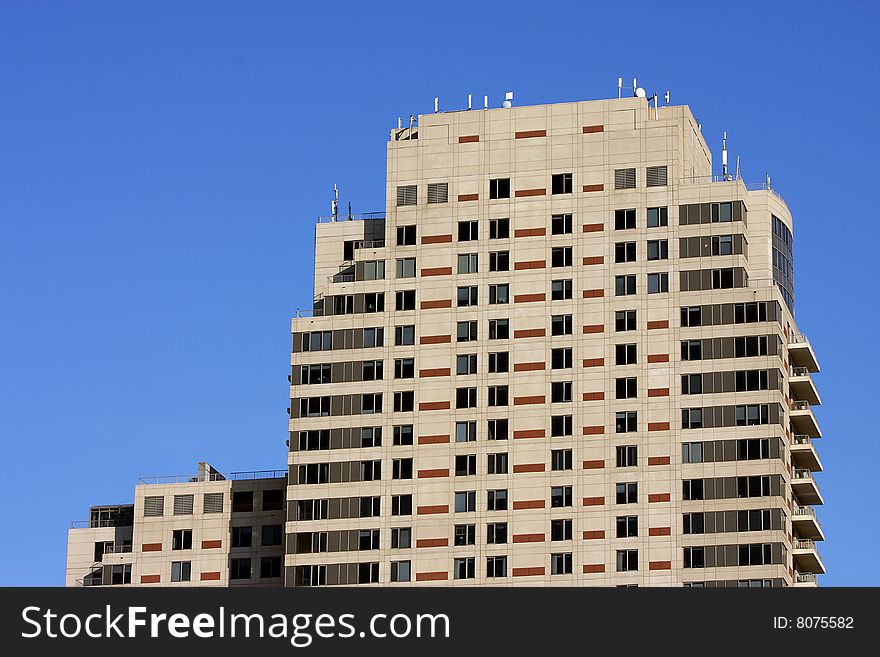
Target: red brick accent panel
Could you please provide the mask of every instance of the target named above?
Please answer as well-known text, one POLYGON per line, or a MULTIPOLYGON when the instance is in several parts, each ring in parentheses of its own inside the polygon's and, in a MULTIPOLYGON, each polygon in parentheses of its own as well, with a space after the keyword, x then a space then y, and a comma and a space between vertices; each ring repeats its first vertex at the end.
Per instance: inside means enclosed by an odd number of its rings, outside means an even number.
POLYGON ((647 359, 649 363, 656 363, 669 362, 669 354, 650 354, 647 359))
POLYGON ((600 223, 594 223, 592 224, 584 224, 582 229, 584 233, 595 232, 602 232, 604 229, 604 225, 600 223))
POLYGON ((649 528, 649 536, 671 536, 671 527, 657 527, 655 528, 649 528))
POLYGON ((162 543, 148 543, 142 545, 142 552, 156 552, 162 550, 162 543))
POLYGON ((583 531, 583 540, 597 540, 605 538, 605 530, 591 530, 589 531, 583 531))
POLYGON ((605 564, 585 564, 583 567, 583 573, 586 574, 605 573, 605 564))
POLYGON ((533 197, 538 196, 542 196, 546 195, 546 188, 540 188, 536 189, 515 190, 515 198, 533 197))
POLYGON ((599 265, 604 264, 604 256, 591 256, 589 257, 584 257, 582 263, 584 266, 599 265))
POLYGON ((669 328, 669 320, 660 320, 656 321, 647 321, 647 329, 651 330, 654 329, 662 329, 669 328))
POLYGON ((543 328, 537 328, 533 329, 514 330, 514 338, 523 338, 540 337, 544 337, 547 331, 543 328))
POLYGON ((590 289, 583 291, 583 298, 587 299, 590 298, 599 298, 604 297, 604 289, 590 289))
POLYGON ((530 138, 539 137, 543 137, 547 135, 546 130, 532 130, 528 131, 519 131, 515 132, 515 138, 518 139, 530 138))
POLYGON ((583 429, 583 435, 600 435, 604 433, 604 426, 585 426, 583 429))
POLYGON ((480 135, 466 135, 464 136, 459 136, 458 143, 472 143, 480 141, 480 135))
POLYGON ((670 428, 670 422, 652 422, 654 423, 648 422, 648 431, 668 431, 670 428))
POLYGON ((426 478, 441 478, 449 476, 449 469, 426 469, 422 470, 418 470, 417 475, 419 479, 426 478))
POLYGON ((422 515, 445 514, 449 512, 449 505, 429 505, 427 506, 421 506, 417 507, 417 515, 422 515))
POLYGON ((530 430, 524 430, 514 431, 513 436, 514 439, 520 439, 545 438, 545 429, 532 429, 530 430))
POLYGON ((450 401, 440 401, 436 402, 419 402, 419 411, 447 410, 450 409, 450 401))
POLYGON ((670 465, 670 456, 656 456, 654 457, 648 457, 648 466, 661 465, 670 465))
POLYGON ((442 444, 446 444, 450 442, 450 435, 428 435, 424 436, 418 436, 418 444, 421 445, 442 444))
POLYGON ((588 185, 584 185, 582 189, 584 193, 595 192, 599 192, 604 191, 604 184, 592 184, 588 185))
POLYGON ((545 567, 522 567, 518 568, 512 568, 512 574, 514 577, 527 576, 543 576, 545 573, 545 567))
POLYGON ((591 125, 589 126, 583 126, 582 130, 584 134, 597 133, 604 132, 604 125, 591 125))
POLYGON ((450 376, 451 372, 450 368, 432 368, 430 369, 424 369, 419 371, 419 376, 422 378, 439 377, 450 376))
POLYGON ((514 296, 514 303, 520 303, 541 302, 545 301, 546 297, 546 293, 534 293, 532 294, 522 294, 514 296))
POLYGON ((648 390, 648 397, 668 397, 670 393, 669 388, 652 388, 648 390))
POLYGON ((423 236, 422 239, 422 245, 432 244, 449 243, 453 242, 451 234, 447 234, 443 235, 423 236))
POLYGON ((416 573, 416 581, 444 581, 448 579, 448 573, 441 571, 437 571, 433 572, 426 572, 416 573))
POLYGON ((211 571, 209 572, 205 572, 201 573, 200 577, 200 581, 219 581, 221 577, 221 573, 218 571, 211 571))
POLYGON ((513 473, 520 473, 545 472, 545 464, 541 463, 536 463, 532 464, 519 464, 513 466, 513 473))
POLYGON ((542 362, 530 362, 528 363, 516 363, 514 366, 514 372, 529 371, 546 370, 546 363, 542 362))
POLYGON ((659 493, 657 494, 648 494, 648 503, 670 502, 670 493, 659 493))
POLYGON ((466 202, 479 200, 479 194, 461 194, 457 196, 459 202, 466 202))
POLYGON ((439 300, 421 301, 420 308, 424 310, 433 309, 448 308, 452 308, 452 302, 449 298, 445 300, 439 300))
POLYGON ((514 231, 514 237, 529 237, 544 236, 546 233, 546 228, 527 228, 523 229, 518 229, 514 231))
POLYGON ((432 538, 428 539, 420 539, 416 541, 416 547, 419 548, 445 547, 448 546, 448 538, 432 538))
POLYGON ((210 549, 221 548, 222 544, 222 540, 203 540, 201 543, 201 549, 210 549))
POLYGON ((584 392, 582 398, 583 396, 583 401, 595 401, 604 400, 604 392, 584 392))
POLYGON ((583 328, 583 334, 589 334, 604 333, 604 327, 601 323, 597 325, 585 325, 583 328))
POLYGON ((420 339, 420 344, 436 344, 451 343, 451 335, 438 335, 436 336, 422 336, 420 339))
POLYGON ((583 359, 583 367, 600 367, 604 365, 604 358, 595 358, 591 359, 583 359))
POLYGON ((671 561, 653 561, 649 563, 649 570, 671 570, 671 561))
POLYGON ((582 501, 582 506, 600 506, 604 504, 604 497, 585 497, 582 501))
POLYGON ((514 270, 526 270, 541 269, 546 268, 546 262, 543 260, 537 260, 533 261, 528 261, 516 262, 514 265, 514 270))
POLYGON ((513 535, 513 543, 523 543, 544 542, 546 536, 542 533, 534 533, 530 534, 517 534, 513 535))
POLYGON ((532 396, 514 397, 514 406, 521 405, 528 405, 545 404, 545 396, 540 395, 538 396, 532 396))
POLYGON ((160 575, 142 575, 140 579, 141 584, 145 584, 160 583, 160 575))
POLYGON ((423 268, 421 271, 421 277, 439 276, 452 275, 452 267, 437 267, 435 268, 423 268))
POLYGON ((523 501, 513 501, 513 509, 516 510, 539 509, 545 508, 545 500, 525 500, 523 501))
POLYGON ((603 469, 605 464, 603 460, 587 460, 583 461, 583 469, 603 469))

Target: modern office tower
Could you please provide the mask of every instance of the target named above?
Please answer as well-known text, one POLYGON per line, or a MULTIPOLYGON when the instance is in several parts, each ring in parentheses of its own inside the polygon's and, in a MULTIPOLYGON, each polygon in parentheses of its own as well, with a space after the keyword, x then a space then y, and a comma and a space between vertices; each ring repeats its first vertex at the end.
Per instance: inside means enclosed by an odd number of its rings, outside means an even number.
POLYGON ((134 504, 91 507, 89 521, 74 523, 68 534, 66 586, 154 585, 167 586, 282 586, 283 538, 286 473, 282 471, 233 473, 226 477, 206 463, 199 463, 197 474, 190 476, 142 479, 136 487, 134 504))
POLYGON ((710 148, 688 106, 653 107, 643 97, 422 115, 412 127, 392 130, 387 147, 386 211, 376 216, 336 218, 316 225, 314 307, 293 319, 286 581, 287 586, 346 585, 810 586, 824 570, 813 541, 824 538, 813 508, 823 502, 812 473, 822 470, 813 441, 821 435, 811 408, 820 401, 810 374, 819 370, 813 349, 795 324, 791 215, 783 199, 767 185, 747 185, 734 174, 713 175, 710 148))

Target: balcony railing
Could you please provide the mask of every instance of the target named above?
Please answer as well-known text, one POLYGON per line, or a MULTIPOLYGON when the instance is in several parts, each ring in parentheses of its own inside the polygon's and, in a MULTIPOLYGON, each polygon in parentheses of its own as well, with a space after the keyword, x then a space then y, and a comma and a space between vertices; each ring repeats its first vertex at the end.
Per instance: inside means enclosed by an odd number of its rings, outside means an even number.
POLYGON ((111 554, 132 553, 132 544, 114 544, 112 545, 104 547, 104 554, 111 554))
POLYGON ((792 400, 792 404, 791 409, 796 410, 802 411, 801 410, 807 411, 811 410, 811 406, 808 401, 800 400, 792 400))
POLYGON ((260 471, 245 471, 229 473, 225 475, 218 473, 213 473, 205 475, 178 475, 147 477, 143 477, 139 479, 139 484, 152 485, 156 485, 180 483, 193 483, 211 481, 236 480, 282 478, 287 476, 287 470, 262 470, 260 471))
POLYGON ((808 344, 809 342, 806 334, 800 333, 793 333, 789 338, 789 344, 808 344))
POLYGON ((387 214, 383 211, 382 212, 352 213, 322 216, 318 217, 317 222, 319 223, 353 221, 361 221, 384 220, 387 214))
POLYGON ((811 444, 811 440, 810 436, 797 434, 792 436, 792 444, 799 445, 807 445, 811 444))
POLYGON ((792 367, 790 371, 791 375, 795 377, 804 376, 809 376, 810 373, 808 368, 804 367, 792 367))
POLYGON ((795 539, 794 544, 794 549, 798 549, 811 550, 815 549, 815 542, 810 539, 795 539))
POLYGON ((795 581, 799 583, 812 583, 816 582, 816 575, 813 573, 796 573, 795 577, 795 581))
POLYGON ((815 510, 811 507, 803 507, 799 506, 794 509, 793 514, 794 516, 803 517, 810 517, 815 518, 816 514, 815 510))
POLYGON ((805 469, 796 469, 793 474, 794 479, 813 479, 812 471, 805 469))

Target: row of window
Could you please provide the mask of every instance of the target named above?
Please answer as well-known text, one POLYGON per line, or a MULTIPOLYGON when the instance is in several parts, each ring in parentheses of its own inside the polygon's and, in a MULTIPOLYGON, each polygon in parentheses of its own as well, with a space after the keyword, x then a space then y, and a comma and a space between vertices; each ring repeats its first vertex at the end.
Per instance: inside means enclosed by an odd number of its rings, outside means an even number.
MULTIPOLYGON (((267 489, 262 492, 262 511, 281 511, 284 507, 284 489, 267 489)), ((254 491, 242 491, 232 491, 232 512, 252 512, 256 510, 254 503, 254 491)), ((144 517, 160 517, 164 515, 165 509, 165 496, 144 496, 144 517)), ((194 494, 189 494, 173 495, 173 515, 192 515, 194 511, 194 494)), ((224 493, 203 493, 202 513, 222 513, 224 509, 224 493)))
MULTIPOLYGON (((281 556, 260 557, 259 564, 259 579, 280 578, 282 575, 282 566, 283 560, 281 556)), ((230 558, 229 575, 230 580, 248 580, 253 578, 251 558, 230 558)), ((171 563, 171 582, 187 582, 192 580, 192 561, 176 561, 171 563)))

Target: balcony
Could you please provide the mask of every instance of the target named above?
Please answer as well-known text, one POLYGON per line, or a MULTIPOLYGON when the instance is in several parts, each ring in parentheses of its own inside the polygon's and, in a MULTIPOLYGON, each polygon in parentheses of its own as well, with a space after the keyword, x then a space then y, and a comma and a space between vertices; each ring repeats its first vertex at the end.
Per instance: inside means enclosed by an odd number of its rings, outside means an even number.
POLYGON ((792 490, 802 505, 820 505, 825 503, 822 497, 817 484, 810 470, 802 469, 794 470, 791 482, 792 490))
POLYGON ((792 335, 788 345, 788 351, 790 360, 792 366, 803 367, 809 371, 814 373, 820 371, 820 367, 810 343, 806 336, 802 334, 792 335))
POLYGON ((810 436, 804 435, 796 435, 792 437, 792 443, 790 449, 793 462, 796 467, 800 469, 806 469, 815 472, 822 471, 823 467, 814 444, 810 436))
POLYGON ((795 506, 793 510, 792 523, 794 531, 799 538, 818 540, 824 540, 824 535, 818 522, 816 511, 812 507, 804 506, 795 506))
POLYGON ((825 568, 819 555, 816 544, 813 540, 795 539, 793 543, 793 555, 796 566, 799 573, 821 574, 825 574, 825 568))
POLYGON ((818 581, 816 575, 813 573, 804 573, 796 572, 794 579, 793 586, 800 588, 814 588, 818 587, 818 581))
POLYGON ((789 383, 791 399, 805 401, 812 405, 820 405, 821 401, 816 387, 810 375, 808 368, 799 366, 791 368, 789 383))
POLYGON ((822 437, 822 434, 809 402, 792 400, 790 414, 790 419, 792 427, 798 434, 805 435, 816 438, 822 437))

